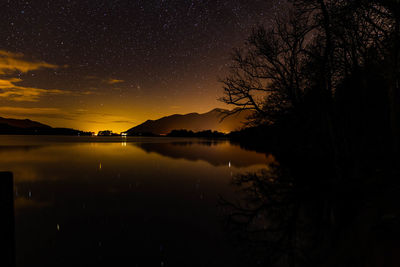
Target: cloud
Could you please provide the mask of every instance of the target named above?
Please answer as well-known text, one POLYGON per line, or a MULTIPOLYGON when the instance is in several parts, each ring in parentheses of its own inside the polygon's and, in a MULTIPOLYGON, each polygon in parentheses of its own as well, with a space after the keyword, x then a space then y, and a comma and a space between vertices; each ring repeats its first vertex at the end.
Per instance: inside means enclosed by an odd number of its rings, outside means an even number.
POLYGON ((68 119, 69 114, 68 114, 60 109, 56 108, 52 108, 40 107, 41 108, 31 107, 28 108, 24 107, 17 107, 4 106, 0 107, 0 116, 10 117, 27 118, 36 117, 57 118, 63 118, 68 119))
POLYGON ((2 50, 0 50, 0 74, 4 75, 5 74, 13 73, 17 71, 23 73, 27 73, 27 72, 44 68, 48 68, 52 69, 59 68, 59 66, 51 64, 41 61, 29 61, 25 59, 23 54, 19 53, 14 53, 2 50))
POLYGON ((129 120, 115 120, 117 121, 112 121, 112 123, 133 123, 131 124, 135 123, 129 120))
POLYGON ((112 84, 110 85, 120 83, 124 82, 124 80, 114 79, 110 79, 103 81, 108 84, 112 84))
POLYGON ((67 111, 63 109, 51 107, 20 107, 4 106, 0 106, 0 117, 21 118, 29 118, 33 119, 38 118, 46 118, 71 120, 75 120, 79 118, 83 115, 89 114, 88 110, 84 109, 80 109, 72 110, 67 111))
MULTIPOLYGON (((55 89, 46 89, 24 86, 20 86, 16 83, 22 82, 22 79, 0 77, 0 97, 12 101, 18 101, 35 102, 39 100, 39 98, 45 95, 62 95, 69 94, 72 92, 55 89)), ((41 61, 33 61, 25 59, 23 53, 16 53, 0 50, 0 75, 4 76, 12 74, 16 72, 25 73, 36 70, 45 68, 54 69, 61 67, 41 61)))
POLYGON ((112 78, 107 78, 105 79, 101 77, 93 75, 88 75, 83 78, 91 82, 92 86, 93 89, 97 89, 101 86, 108 85, 113 85, 123 83, 125 82, 125 80, 112 78))
POLYGON ((26 114, 32 114, 34 115, 41 114, 60 113, 61 111, 60 109, 56 108, 33 108, 15 107, 11 107, 4 106, 0 107, 0 113, 19 114, 25 115, 26 114))
POLYGON ((70 91, 66 91, 55 89, 45 89, 30 87, 21 86, 15 85, 23 80, 15 78, 7 79, 0 79, 0 98, 6 98, 7 100, 18 101, 34 102, 38 101, 41 96, 46 95, 61 95, 70 94, 70 91))

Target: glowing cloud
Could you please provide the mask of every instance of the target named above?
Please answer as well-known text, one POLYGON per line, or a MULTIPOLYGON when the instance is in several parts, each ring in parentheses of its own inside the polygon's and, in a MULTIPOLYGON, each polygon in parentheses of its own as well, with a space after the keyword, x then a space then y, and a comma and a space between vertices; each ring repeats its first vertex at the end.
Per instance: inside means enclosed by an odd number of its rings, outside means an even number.
POLYGON ((105 81, 107 84, 115 84, 124 82, 124 80, 114 79, 109 79, 105 81))
MULTIPOLYGON (((4 98, 8 100, 15 101, 21 101, 34 102, 38 101, 41 96, 46 95, 61 95, 71 93, 68 91, 64 91, 56 89, 46 89, 31 87, 24 86, 20 86, 15 84, 22 81, 21 79, 11 78, 0 78, 0 98, 4 98)), ((46 68, 54 69, 59 67, 59 66, 51 64, 41 61, 30 61, 25 59, 23 54, 19 53, 14 53, 2 50, 0 50, 0 75, 6 75, 11 74, 16 72, 25 73, 36 70, 46 68)))
POLYGON ((40 61, 35 62, 24 59, 24 55, 20 53, 14 53, 2 50, 0 50, 0 74, 5 74, 12 73, 16 71, 23 73, 44 68, 52 68, 50 69, 58 68, 59 66, 40 61))
POLYGON ((18 107, 2 106, 4 107, 0 107, 0 114, 15 115, 24 115, 22 116, 31 115, 43 115, 47 116, 54 115, 63 114, 63 113, 60 109, 56 108, 32 108, 18 107))
POLYGON ((45 89, 29 87, 19 86, 14 84, 23 81, 20 79, 13 78, 9 79, 0 79, 0 98, 5 98, 8 100, 17 101, 21 101, 34 102, 38 101, 41 96, 46 95, 58 95, 69 94, 69 91, 64 91, 56 89, 45 89))

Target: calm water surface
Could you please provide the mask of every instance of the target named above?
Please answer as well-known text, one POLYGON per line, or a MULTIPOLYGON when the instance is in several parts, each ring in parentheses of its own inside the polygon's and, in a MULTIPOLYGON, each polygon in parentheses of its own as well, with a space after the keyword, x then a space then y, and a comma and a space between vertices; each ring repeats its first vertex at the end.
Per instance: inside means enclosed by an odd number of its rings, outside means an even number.
POLYGON ((15 209, 15 231, 17 266, 79 266, 126 263, 130 266, 234 266, 237 259, 237 253, 227 240, 221 221, 221 211, 217 204, 219 195, 228 197, 235 194, 234 188, 230 185, 231 177, 238 173, 256 171, 267 166, 270 159, 264 154, 245 150, 226 141, 208 141, 199 139, 153 138, 26 136, 0 136, 0 171, 12 171, 14 175, 15 209))

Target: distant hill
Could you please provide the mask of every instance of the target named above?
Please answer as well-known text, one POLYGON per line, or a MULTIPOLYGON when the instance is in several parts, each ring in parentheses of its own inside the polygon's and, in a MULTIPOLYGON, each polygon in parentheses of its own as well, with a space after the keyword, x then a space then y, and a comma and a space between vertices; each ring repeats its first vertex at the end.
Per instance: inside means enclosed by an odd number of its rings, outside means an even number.
POLYGON ((50 126, 34 121, 27 119, 16 119, 6 118, 0 117, 0 129, 2 129, 2 127, 1 126, 9 128, 20 128, 24 129, 33 128, 47 129, 51 128, 50 126))
POLYGON ((34 121, 27 119, 18 119, 6 118, 0 117, 0 134, 8 134, 13 135, 11 134, 32 135, 90 135, 90 133, 85 132, 77 130, 65 128, 53 128, 50 126, 34 121))
POLYGON ((153 134, 166 134, 174 130, 178 130, 182 129, 189 130, 196 132, 207 130, 210 130, 222 132, 229 132, 240 129, 243 125, 250 113, 249 111, 240 113, 227 117, 221 123, 221 119, 225 110, 221 109, 214 109, 206 113, 201 114, 195 113, 183 114, 185 115, 176 114, 155 120, 149 120, 126 131, 128 135, 153 134))

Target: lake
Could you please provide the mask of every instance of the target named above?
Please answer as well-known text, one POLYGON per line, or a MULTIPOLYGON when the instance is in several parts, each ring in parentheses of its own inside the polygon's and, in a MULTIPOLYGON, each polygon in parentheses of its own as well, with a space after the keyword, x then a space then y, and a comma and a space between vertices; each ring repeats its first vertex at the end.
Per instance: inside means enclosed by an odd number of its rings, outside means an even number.
POLYGON ((16 260, 17 266, 81 266, 105 264, 125 264, 131 266, 234 266, 239 256, 223 228, 221 207, 217 204, 219 197, 234 198, 236 189, 231 185, 231 180, 236 174, 256 171, 267 167, 271 158, 262 153, 246 150, 225 140, 213 141, 200 139, 168 138, 27 136, 0 136, 0 171, 11 171, 14 175, 14 197, 16 260))

